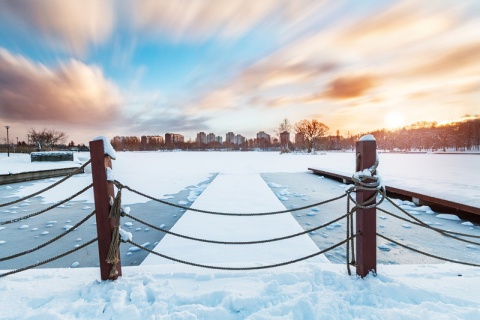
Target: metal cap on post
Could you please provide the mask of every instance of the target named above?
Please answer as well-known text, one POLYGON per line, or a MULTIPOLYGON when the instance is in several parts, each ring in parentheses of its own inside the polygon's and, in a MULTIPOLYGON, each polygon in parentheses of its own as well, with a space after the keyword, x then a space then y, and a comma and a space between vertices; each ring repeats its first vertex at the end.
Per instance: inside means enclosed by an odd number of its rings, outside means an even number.
MULTIPOLYGON (((376 272, 376 207, 366 209, 356 208, 356 273, 363 278, 371 271, 376 272)), ((357 172, 370 168, 375 164, 376 158, 376 141, 373 139, 360 139, 356 144, 356 158, 357 156, 356 169, 357 172)), ((376 203, 375 190, 365 190, 357 189, 356 194, 356 200, 358 204, 369 205, 376 203), (370 199, 368 203, 365 202, 370 199)))
POLYGON ((106 167, 112 168, 112 158, 106 154, 103 140, 96 140, 89 143, 90 149, 93 185, 96 216, 96 220, 98 239, 99 258, 100 262, 101 280, 114 280, 122 275, 120 261, 116 266, 117 273, 111 276, 111 271, 113 266, 106 261, 112 239, 113 231, 118 224, 118 219, 109 218, 111 203, 111 199, 114 199, 114 187, 112 182, 107 181, 106 167))

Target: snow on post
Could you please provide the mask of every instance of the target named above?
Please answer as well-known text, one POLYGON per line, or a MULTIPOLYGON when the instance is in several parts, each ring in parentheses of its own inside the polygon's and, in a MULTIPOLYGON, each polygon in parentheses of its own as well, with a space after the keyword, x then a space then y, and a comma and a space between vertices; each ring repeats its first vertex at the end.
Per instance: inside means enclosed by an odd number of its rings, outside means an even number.
POLYGON ((110 156, 111 159, 114 160, 116 159, 116 153, 113 147, 107 137, 103 136, 97 136, 99 137, 95 137, 92 141, 99 141, 99 140, 103 141, 104 155, 106 155, 110 156))
POLYGON ((112 181, 107 181, 107 171, 108 173, 108 178, 112 179, 113 175, 111 170, 112 166, 112 161, 115 157, 115 151, 106 137, 97 137, 94 141, 90 141, 90 149, 93 185, 98 240, 101 280, 114 280, 122 275, 120 261, 115 265, 106 262, 115 228, 119 228, 119 218, 109 218, 109 214, 111 206, 110 199, 114 199, 114 187, 112 181), (116 272, 112 273, 112 269, 114 272, 116 267, 116 272))
POLYGON ((369 134, 363 136, 358 140, 361 141, 376 141, 376 140, 373 135, 369 134))
MULTIPOLYGON (((356 225, 356 273, 363 278, 371 271, 376 272, 376 207, 366 209, 356 208, 356 225)), ((369 169, 373 167, 377 159, 376 146, 376 141, 372 135, 366 135, 356 142, 356 172, 369 171, 364 169, 369 169)), ((366 205, 376 203, 375 190, 364 190, 358 189, 356 192, 356 199, 357 203, 362 203, 366 205), (372 202, 366 203, 365 202, 373 197, 372 202)))

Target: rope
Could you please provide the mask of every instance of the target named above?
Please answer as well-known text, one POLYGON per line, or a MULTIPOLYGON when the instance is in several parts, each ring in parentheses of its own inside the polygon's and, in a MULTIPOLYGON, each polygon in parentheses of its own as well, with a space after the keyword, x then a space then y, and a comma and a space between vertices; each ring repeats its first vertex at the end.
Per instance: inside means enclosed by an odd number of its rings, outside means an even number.
POLYGON ((183 260, 164 255, 144 247, 130 240, 126 241, 135 246, 148 252, 166 259, 176 262, 192 266, 204 268, 209 269, 221 270, 232 271, 240 271, 257 270, 266 269, 284 266, 306 260, 324 253, 344 244, 351 239, 346 239, 342 241, 325 249, 313 254, 296 259, 283 262, 275 264, 261 266, 251 267, 226 267, 207 265, 190 262, 183 260))
POLYGON ((116 196, 111 207, 109 214, 109 218, 113 218, 116 219, 120 218, 122 209, 121 206, 121 189, 122 191, 121 187, 118 191, 116 196))
POLYGON ((54 238, 34 248, 18 253, 8 256, 0 258, 0 262, 8 260, 31 253, 40 249, 60 239, 61 238, 74 230, 85 222, 96 213, 93 211, 82 220, 72 227, 66 231, 54 238))
POLYGON ((119 232, 120 228, 120 219, 122 210, 121 205, 121 189, 120 187, 110 209, 109 216, 110 219, 115 219, 115 225, 113 231, 108 253, 106 258, 106 262, 113 265, 112 266, 109 277, 111 278, 115 277, 118 273, 117 269, 117 265, 120 260, 119 256, 120 242, 120 236, 119 232))
POLYGON ((353 213, 356 209, 356 207, 352 208, 352 210, 350 210, 350 198, 347 198, 347 212, 346 217, 347 215, 346 234, 346 238, 349 239, 351 238, 352 240, 348 241, 346 247, 346 261, 348 274, 351 275, 351 272, 350 265, 354 265, 356 264, 355 259, 354 243, 352 236, 354 235, 353 222, 353 213), (350 254, 350 249, 349 244, 351 247, 351 255, 350 254))
POLYGON ((284 210, 267 212, 257 213, 231 213, 211 211, 207 210, 197 209, 176 204, 153 197, 122 184, 116 180, 114 182, 118 189, 124 188, 136 194, 157 202, 170 206, 178 208, 195 212, 217 215, 232 216, 258 216, 273 215, 292 212, 303 210, 335 201, 347 196, 345 193, 337 197, 320 202, 297 208, 284 210))
POLYGON ((0 225, 4 225, 17 222, 26 219, 39 215, 57 207, 67 202, 81 194, 89 189, 94 185, 92 184, 89 185, 73 195, 47 208, 31 214, 21 217, 6 221, 0 222, 0 225))
POLYGON ((40 262, 38 262, 32 265, 14 270, 1 274, 0 273, 0 278, 3 277, 13 274, 32 269, 39 266, 59 259, 68 255, 85 247, 93 243, 99 239, 95 238, 83 244, 78 247, 71 250, 67 251, 64 253, 59 255, 40 262))
POLYGON ((119 261, 120 261, 119 256, 120 239, 119 230, 120 229, 118 223, 117 224, 114 228, 108 253, 105 261, 109 264, 113 264, 110 273, 110 278, 111 278, 118 274, 117 268, 116 268, 119 261))
POLYGON ((279 241, 288 239, 296 237, 310 233, 310 232, 318 230, 336 222, 348 216, 346 214, 344 215, 324 224, 308 230, 290 235, 271 239, 250 241, 239 241, 235 242, 223 241, 211 240, 193 237, 176 233, 168 230, 157 227, 142 220, 125 213, 123 215, 147 226, 158 231, 178 237, 190 240, 201 242, 217 244, 230 245, 246 245, 266 243, 279 241))
POLYGON ((398 206, 388 198, 386 199, 390 202, 398 209, 409 217, 413 219, 414 221, 409 220, 405 218, 401 217, 381 208, 378 208, 380 211, 404 221, 426 228, 436 232, 442 235, 459 241, 476 245, 480 245, 480 243, 460 238, 453 235, 455 235, 476 238, 480 238, 480 236, 473 235, 448 231, 433 227, 424 223, 424 222, 410 214, 398 206))
POLYGON ((89 164, 90 164, 91 160, 88 160, 86 163, 57 182, 41 190, 22 198, 9 202, 0 204, 0 207, 3 207, 18 203, 19 202, 23 201, 38 195, 48 190, 53 188, 62 183, 74 175, 81 171, 89 164))
POLYGON ((434 258, 448 262, 465 265, 477 267, 480 267, 480 264, 469 263, 467 262, 462 262, 446 258, 445 258, 421 251, 417 249, 408 246, 400 243, 394 240, 382 235, 378 233, 377 232, 377 236, 378 236, 397 245, 415 252, 429 257, 434 258))

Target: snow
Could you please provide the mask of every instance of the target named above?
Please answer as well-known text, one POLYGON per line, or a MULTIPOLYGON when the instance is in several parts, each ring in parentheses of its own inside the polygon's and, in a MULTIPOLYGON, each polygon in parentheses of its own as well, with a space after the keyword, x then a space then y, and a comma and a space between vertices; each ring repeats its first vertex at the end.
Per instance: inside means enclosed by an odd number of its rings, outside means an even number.
POLYGON ((363 136, 358 140, 361 141, 376 141, 376 140, 373 135, 369 134, 363 136))
POLYGON ((117 156, 116 157, 116 153, 108 138, 104 136, 100 136, 96 137, 92 140, 95 141, 101 140, 103 141, 104 149, 104 154, 109 156, 111 159, 115 160, 117 156))
POLYGON ((82 268, 62 269, 60 274, 56 269, 34 270, 3 278, 0 284, 2 302, 0 308, 2 319, 237 319, 478 319, 480 315, 477 294, 480 283, 480 272, 476 269, 449 264, 437 265, 380 266, 378 277, 369 276, 363 279, 347 275, 344 269, 332 264, 302 264, 273 270, 249 272, 217 272, 175 265, 122 267, 123 276, 115 281, 99 282, 97 268, 82 268))
MULTIPOLYGON (((0 313, 2 319, 318 319, 480 319, 477 290, 480 286, 480 269, 451 263, 396 265, 379 264, 377 277, 370 275, 363 279, 348 275, 345 265, 319 261, 311 261, 263 271, 223 271, 203 269, 157 260, 153 265, 122 266, 123 276, 115 281, 99 281, 99 268, 83 268, 82 260, 72 260, 67 269, 35 269, 2 278, 0 282, 0 313)), ((163 198, 206 180, 215 173, 221 172, 198 196, 191 206, 204 209, 225 210, 229 205, 241 212, 258 210, 260 206, 282 207, 282 203, 259 177, 257 173, 272 172, 303 172, 315 162, 326 163, 331 154, 322 157, 260 153, 178 153, 119 153, 114 166, 116 178, 123 183, 147 193, 163 198), (266 192, 262 198, 270 200, 259 203, 255 193, 266 192)), ((222 240, 253 240, 290 232, 299 227, 291 216, 275 216, 275 227, 256 229, 262 227, 263 216, 255 222, 246 223, 240 219, 218 232, 218 219, 187 211, 171 229, 191 235, 222 240)), ((236 251, 220 255, 201 247, 180 251, 180 244, 166 235, 154 249, 174 250, 166 248, 169 241, 176 250, 174 256, 229 267, 243 265, 261 265, 273 260, 276 255, 269 252, 268 247, 248 252, 236 251)), ((91 182, 89 174, 72 177, 72 184, 64 184, 40 200, 45 203, 53 202, 91 182)), ((460 196, 469 193, 471 177, 479 171, 458 172, 465 166, 456 166, 456 185, 461 184, 460 196)), ((296 247, 285 245, 275 248, 285 254, 299 254, 319 250, 309 245, 308 238, 296 247)), ((17 196, 48 185, 50 181, 40 181, 5 190, 17 196)), ((135 204, 145 201, 125 191, 125 203, 135 204)), ((413 211, 427 214, 431 208, 416 207, 409 203, 402 203, 413 211)), ((431 184, 441 191, 448 187, 433 180, 423 180, 424 186, 431 184)), ((463 245, 464 250, 478 256, 479 246, 463 245)), ((390 243, 377 243, 380 251, 390 249, 390 255, 394 250, 390 243)), ((442 220, 446 223, 456 223, 466 229, 471 226, 458 221, 442 220)), ((138 255, 140 249, 131 246, 128 253, 132 256, 138 255)), ((9 229, 0 229, 0 241, 4 241, 2 249, 9 244, 1 234, 9 229)), ((71 227, 65 220, 57 219, 59 226, 71 227)), ((15 228, 20 240, 27 231, 15 228)), ((75 201, 92 201, 87 194, 75 201)), ((448 170, 442 170, 441 180, 449 176, 448 170)), ((143 246, 151 248, 156 245, 142 241, 143 246)), ((335 185, 336 191, 341 192, 345 185, 335 185)), ((416 226, 406 231, 413 233, 420 228, 416 226)), ((401 171, 404 179, 411 169, 401 171)), ((478 178, 473 186, 478 195, 478 178)), ((316 195, 325 191, 317 186, 316 195)), ((329 229, 339 229, 340 224, 335 224, 329 229)), ((1 213, 7 216, 13 213, 6 210, 1 213)), ((326 210, 315 211, 320 217, 326 210)), ((56 221, 49 217, 44 223, 56 221)), ((28 222, 32 227, 37 218, 28 222)), ((352 161, 347 165, 350 169, 354 167, 352 161)))

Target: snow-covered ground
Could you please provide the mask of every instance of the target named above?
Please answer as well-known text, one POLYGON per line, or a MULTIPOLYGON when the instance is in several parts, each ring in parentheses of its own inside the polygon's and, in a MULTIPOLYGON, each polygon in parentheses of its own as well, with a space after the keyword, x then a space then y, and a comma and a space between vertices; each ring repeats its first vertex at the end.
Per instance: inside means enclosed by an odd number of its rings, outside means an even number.
MULTIPOLYGON (((480 284, 480 269, 453 264, 417 265, 378 265, 378 277, 369 276, 365 279, 347 275, 345 265, 309 262, 266 271, 238 272, 215 271, 174 264, 149 265, 123 268, 123 277, 114 282, 98 282, 99 272, 97 268, 43 269, 32 270, 0 279, 0 314, 7 319, 89 319, 93 318, 118 319, 347 319, 355 318, 400 319, 480 319, 480 309, 476 298, 480 284)), ((117 153, 118 160, 113 162, 115 178, 134 188, 154 196, 168 198, 188 186, 195 185, 212 177, 212 173, 241 176, 264 173, 305 173, 308 167, 322 166, 329 162, 332 167, 354 168, 353 155, 280 155, 273 153, 204 153, 167 152, 163 153, 117 153)), ((48 193, 42 200, 47 203, 56 202, 91 182, 88 173, 73 178, 59 189, 48 193)), ((0 186, 7 195, 0 202, 8 201, 13 196, 22 196, 51 183, 50 180, 10 186, 0 186)), ((454 168, 459 181, 471 179, 478 171, 462 171, 458 168, 473 168, 466 163, 454 168)), ((229 199, 210 197, 210 202, 203 205, 218 208, 225 206, 229 199)), ((125 191, 124 204, 134 204, 147 201, 125 191)), ((470 192, 468 184, 461 183, 458 189, 460 195, 470 192)), ((89 193, 76 200, 91 202, 93 196, 89 193)), ((250 185, 237 185, 238 193, 254 187, 250 185)), ((220 258, 215 262, 230 266, 235 264, 226 257, 223 263, 220 258)), ((436 171, 448 177, 448 168, 439 167, 436 171)), ((4 212, 2 207, 1 214, 2 221, 11 216, 12 212, 4 212)), ((293 247, 283 246, 286 252, 296 251, 293 247)), ((426 186, 437 183, 427 179, 426 186)), ((431 170, 436 165, 429 161, 431 170)), ((472 185, 478 189, 478 182, 472 185)), ((380 173, 384 174, 380 163, 380 173)))

